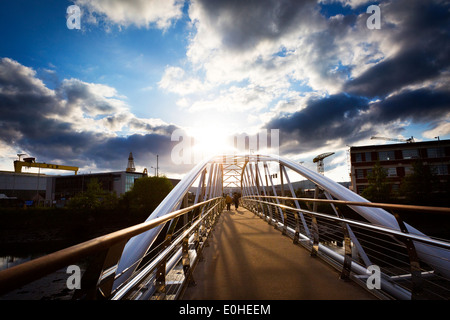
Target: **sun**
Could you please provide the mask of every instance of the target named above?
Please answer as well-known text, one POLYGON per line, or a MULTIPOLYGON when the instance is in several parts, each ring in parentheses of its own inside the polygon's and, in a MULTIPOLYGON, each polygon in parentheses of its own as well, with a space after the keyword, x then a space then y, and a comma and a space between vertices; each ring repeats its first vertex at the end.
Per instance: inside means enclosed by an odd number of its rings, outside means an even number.
POLYGON ((192 150, 196 157, 201 159, 215 155, 230 153, 234 150, 233 145, 233 134, 229 128, 219 123, 216 122, 194 127, 188 129, 188 134, 192 137, 193 143, 192 150))

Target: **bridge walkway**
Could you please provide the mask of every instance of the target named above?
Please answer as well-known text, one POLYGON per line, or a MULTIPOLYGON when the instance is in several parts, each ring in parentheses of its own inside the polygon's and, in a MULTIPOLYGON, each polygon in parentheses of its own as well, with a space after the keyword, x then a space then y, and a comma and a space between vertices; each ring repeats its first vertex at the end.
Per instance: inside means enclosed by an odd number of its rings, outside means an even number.
POLYGON ((339 279, 339 272, 320 259, 312 257, 305 248, 293 244, 292 240, 246 209, 241 207, 236 210, 233 206, 231 211, 223 211, 209 240, 209 246, 203 250, 204 260, 198 263, 193 273, 196 285, 187 288, 182 299, 187 300, 372 300, 376 298, 366 290, 353 282, 339 279))

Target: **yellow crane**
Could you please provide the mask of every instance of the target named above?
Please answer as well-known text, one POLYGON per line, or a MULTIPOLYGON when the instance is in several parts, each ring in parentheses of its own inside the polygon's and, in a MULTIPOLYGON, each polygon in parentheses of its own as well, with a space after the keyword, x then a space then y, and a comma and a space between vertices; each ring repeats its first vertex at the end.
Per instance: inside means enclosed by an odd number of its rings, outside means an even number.
POLYGON ((16 173, 21 173, 22 171, 22 167, 32 167, 43 168, 52 169, 63 170, 74 171, 76 176, 78 169, 80 168, 73 166, 59 165, 55 164, 41 163, 36 162, 34 157, 24 158, 22 162, 19 155, 19 160, 15 160, 14 163, 14 168, 16 173))

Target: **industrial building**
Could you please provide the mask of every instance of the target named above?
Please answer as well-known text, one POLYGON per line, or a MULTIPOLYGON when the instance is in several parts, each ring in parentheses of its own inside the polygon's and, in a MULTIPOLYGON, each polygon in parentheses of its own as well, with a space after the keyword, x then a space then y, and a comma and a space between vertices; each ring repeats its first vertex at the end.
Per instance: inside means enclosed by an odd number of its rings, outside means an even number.
POLYGON ((86 191, 89 184, 94 179, 99 182, 105 192, 115 193, 118 197, 119 196, 130 190, 134 184, 135 180, 147 176, 147 172, 133 172, 122 171, 118 172, 109 172, 88 174, 84 174, 60 176, 51 176, 47 178, 46 193, 46 203, 49 203, 57 205, 64 205, 67 200, 69 200, 78 193, 86 191))
POLYGON ((10 198, 21 199, 30 203, 40 200, 42 202, 45 198, 45 194, 47 186, 47 180, 50 176, 43 174, 25 173, 21 173, 6 171, 0 171, 0 194, 3 195, 3 199, 12 199, 10 198))
MULTIPOLYGON (((130 190, 134 184, 135 180, 147 176, 147 171, 145 168, 143 172, 136 172, 132 154, 130 153, 127 167, 125 171, 82 174, 78 174, 78 167, 41 163, 36 162, 34 158, 24 158, 23 161, 19 159, 24 154, 18 154, 19 160, 14 161, 14 172, 8 171, 0 171, 0 193, 2 200, 9 199, 19 199, 24 203, 28 205, 34 204, 38 202, 47 206, 58 205, 64 205, 66 201, 78 193, 86 190, 89 182, 95 179, 99 182, 104 190, 108 192, 115 193, 119 196, 130 190), (69 170, 74 172, 74 174, 64 175, 48 175, 41 172, 41 168, 46 169, 69 170), (22 172, 22 167, 34 167, 39 168, 39 173, 26 173, 22 172)), ((177 181, 171 181, 175 185, 177 181)))
POLYGON ((377 161, 387 172, 387 178, 391 184, 392 192, 398 191, 403 178, 413 172, 413 162, 421 160, 424 166, 429 166, 432 172, 438 177, 440 181, 449 181, 450 161, 450 140, 440 140, 421 142, 414 142, 413 138, 405 140, 373 137, 371 138, 382 139, 397 141, 402 143, 360 146, 350 148, 351 173, 351 185, 354 192, 361 194, 369 184, 368 177, 377 161))

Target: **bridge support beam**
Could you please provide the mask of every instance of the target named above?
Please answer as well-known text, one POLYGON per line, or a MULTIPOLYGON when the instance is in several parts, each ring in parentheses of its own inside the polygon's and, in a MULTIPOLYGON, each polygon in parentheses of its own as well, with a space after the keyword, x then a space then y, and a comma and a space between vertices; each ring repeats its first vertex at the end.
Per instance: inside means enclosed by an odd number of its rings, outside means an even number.
MULTIPOLYGON (((401 238, 400 241, 404 243, 408 253, 412 284, 411 293, 411 300, 420 300, 423 295, 423 282, 422 280, 420 263, 414 243, 410 238, 401 238)), ((397 220, 401 231, 404 233, 409 233, 402 219, 397 213, 392 211, 393 214, 397 220)))
MULTIPOLYGON (((351 271, 352 255, 351 239, 349 231, 349 226, 344 222, 341 223, 342 227, 343 235, 344 239, 343 243, 344 247, 344 258, 343 265, 341 273, 340 278, 344 280, 349 280, 351 271)), ((340 218, 344 219, 344 217, 341 213, 337 207, 335 207, 335 211, 338 215, 340 218)))
POLYGON ((156 290, 154 296, 157 300, 164 300, 166 296, 166 259, 163 259, 158 265, 156 271, 155 286, 156 290))
POLYGON ((195 285, 195 281, 193 277, 192 272, 191 263, 189 255, 189 236, 187 236, 183 239, 182 248, 182 262, 184 275, 188 286, 192 286, 195 285))

